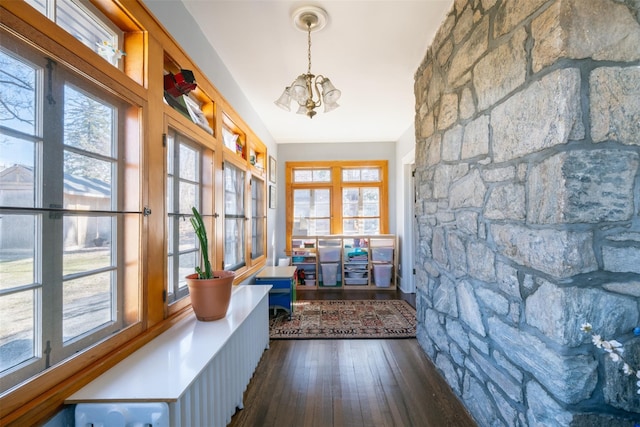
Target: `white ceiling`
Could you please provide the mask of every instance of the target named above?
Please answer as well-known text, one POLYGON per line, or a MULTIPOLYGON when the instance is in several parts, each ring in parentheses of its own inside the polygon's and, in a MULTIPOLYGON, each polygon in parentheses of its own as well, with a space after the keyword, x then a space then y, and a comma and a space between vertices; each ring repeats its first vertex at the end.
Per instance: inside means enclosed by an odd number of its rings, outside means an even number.
POLYGON ((181 0, 210 42, 277 143, 322 142, 395 142, 413 124, 415 100, 413 92, 414 75, 442 21, 452 6, 453 0, 409 0, 349 1, 327 0, 308 2, 284 0, 181 0), (312 33, 312 56, 311 73, 327 76, 342 93, 340 108, 325 114, 322 107, 313 119, 280 109, 273 103, 294 79, 307 71, 307 35, 294 27, 292 12, 305 4, 322 7, 329 15, 328 24, 323 30, 312 33))

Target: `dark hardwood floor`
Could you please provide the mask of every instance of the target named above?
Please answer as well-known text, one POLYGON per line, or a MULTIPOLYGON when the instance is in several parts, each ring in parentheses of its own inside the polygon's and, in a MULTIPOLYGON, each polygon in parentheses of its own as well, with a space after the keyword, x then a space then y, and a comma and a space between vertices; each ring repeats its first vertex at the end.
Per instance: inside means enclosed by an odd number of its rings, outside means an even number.
MULTIPOLYGON (((414 339, 380 340, 272 340, 269 348, 263 355, 244 397, 244 409, 235 413, 229 427, 357 427, 361 426, 400 427, 454 427, 475 426, 474 422, 414 339)), ((392 291, 344 291, 336 290, 308 291, 297 291, 297 299, 406 299, 415 306, 415 296, 392 291)))

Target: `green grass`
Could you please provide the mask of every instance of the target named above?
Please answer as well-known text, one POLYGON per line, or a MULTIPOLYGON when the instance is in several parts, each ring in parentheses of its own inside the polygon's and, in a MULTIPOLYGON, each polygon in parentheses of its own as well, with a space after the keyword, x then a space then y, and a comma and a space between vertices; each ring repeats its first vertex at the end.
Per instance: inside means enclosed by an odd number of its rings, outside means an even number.
MULTIPOLYGON (((64 275, 83 272, 105 267, 110 266, 110 250, 106 247, 105 250, 68 253, 64 256, 64 275)), ((8 289, 17 286, 27 285, 33 283, 33 258, 23 258, 23 259, 7 261, 0 261, 0 289, 8 289)))

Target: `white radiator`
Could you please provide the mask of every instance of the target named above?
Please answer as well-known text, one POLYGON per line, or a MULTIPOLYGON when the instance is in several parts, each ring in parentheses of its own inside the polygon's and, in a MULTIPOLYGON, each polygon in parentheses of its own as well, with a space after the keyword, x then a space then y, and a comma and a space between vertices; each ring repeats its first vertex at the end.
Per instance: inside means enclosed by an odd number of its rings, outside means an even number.
POLYGON ((243 394, 269 341, 268 308, 268 291, 272 286, 250 285, 234 290, 230 308, 225 319, 213 322, 197 322, 195 318, 185 320, 170 329, 68 398, 65 403, 76 403, 76 426, 126 427, 143 425, 160 427, 166 425, 167 416, 159 416, 158 403, 168 406, 168 424, 172 427, 224 427, 229 423, 237 408, 243 408, 243 394))
POLYGON ((268 317, 265 322, 264 311, 268 312, 268 300, 264 299, 261 303, 265 306, 255 310, 229 339, 221 350, 185 392, 178 401, 170 404, 170 425, 177 427, 208 426, 215 427, 219 426, 224 427, 229 423, 237 408, 243 409, 243 395, 264 350, 268 345, 269 338, 268 317))

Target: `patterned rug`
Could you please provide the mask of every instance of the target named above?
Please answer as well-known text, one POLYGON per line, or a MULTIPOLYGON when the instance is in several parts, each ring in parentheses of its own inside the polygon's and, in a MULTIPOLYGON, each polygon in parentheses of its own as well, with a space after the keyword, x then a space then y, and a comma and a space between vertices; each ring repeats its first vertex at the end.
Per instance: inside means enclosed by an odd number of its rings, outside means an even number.
POLYGON ((270 319, 270 339, 343 339, 366 338, 370 339, 391 338, 416 338, 416 311, 408 302, 401 300, 305 300, 295 302, 293 313, 290 320, 286 314, 279 315, 270 319))

